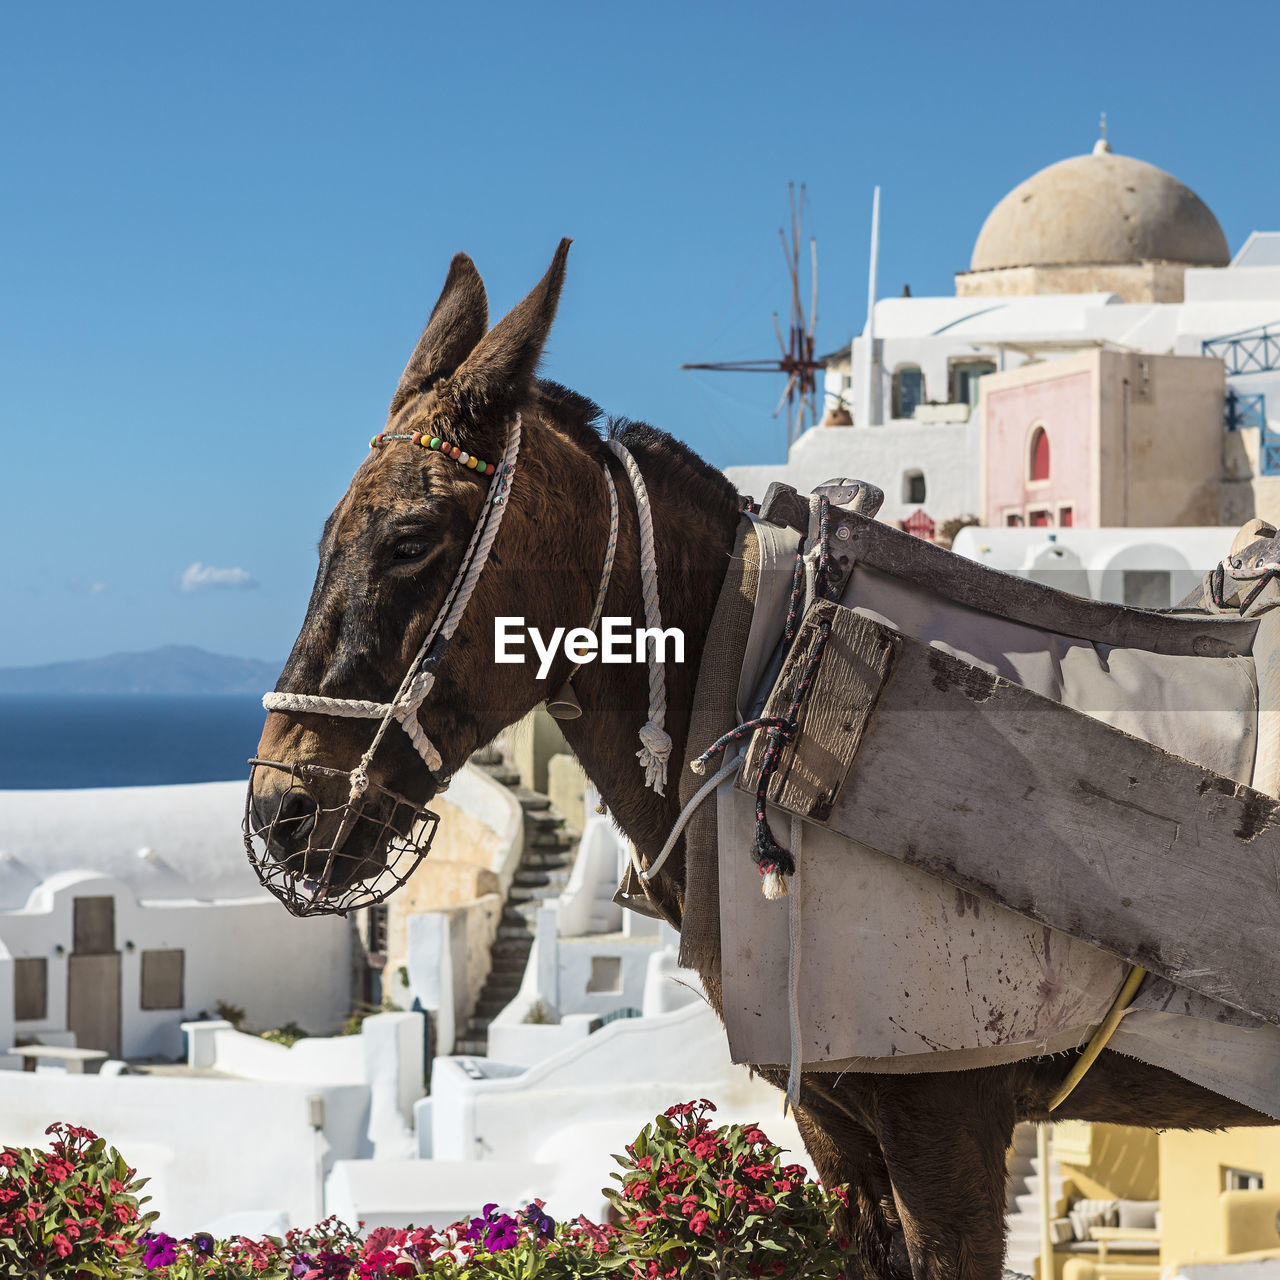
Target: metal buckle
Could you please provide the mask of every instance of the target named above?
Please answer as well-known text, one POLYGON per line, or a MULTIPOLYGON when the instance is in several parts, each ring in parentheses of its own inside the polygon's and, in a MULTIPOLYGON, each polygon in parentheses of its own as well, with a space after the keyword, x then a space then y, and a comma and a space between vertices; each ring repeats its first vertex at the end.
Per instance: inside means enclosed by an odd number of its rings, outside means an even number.
POLYGON ((290 764, 253 758, 249 762, 251 768, 243 823, 244 845, 258 879, 295 917, 341 914, 380 903, 407 881, 428 854, 440 820, 438 814, 370 780, 365 793, 340 805, 317 808, 306 820, 280 816, 285 797, 296 787, 314 802, 316 796, 305 788, 309 779, 350 779, 343 770, 308 764, 290 764), (258 769, 272 769, 288 775, 289 782, 270 821, 259 825, 253 810, 253 782, 258 769), (272 844, 293 825, 310 819, 306 845, 279 858, 272 851, 272 844), (351 836, 362 823, 374 829, 371 854, 356 854, 343 851, 351 836), (333 825, 319 819, 337 816, 337 832, 328 844, 315 844, 317 829, 333 825))

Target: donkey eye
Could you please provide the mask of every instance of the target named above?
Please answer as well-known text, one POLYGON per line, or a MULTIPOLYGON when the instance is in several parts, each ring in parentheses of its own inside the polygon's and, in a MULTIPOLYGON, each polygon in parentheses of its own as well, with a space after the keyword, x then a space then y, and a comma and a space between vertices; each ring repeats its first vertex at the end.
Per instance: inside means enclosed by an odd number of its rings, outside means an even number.
POLYGON ((418 559, 425 555, 431 548, 432 544, 425 539, 417 538, 409 538, 399 541, 392 550, 392 559, 399 561, 409 561, 418 559))

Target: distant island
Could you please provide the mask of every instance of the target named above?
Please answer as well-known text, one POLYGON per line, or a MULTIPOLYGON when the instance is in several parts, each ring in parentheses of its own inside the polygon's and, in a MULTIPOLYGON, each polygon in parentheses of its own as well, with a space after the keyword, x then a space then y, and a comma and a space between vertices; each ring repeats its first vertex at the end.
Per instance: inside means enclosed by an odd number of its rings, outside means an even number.
POLYGON ((120 653, 94 659, 61 662, 38 666, 0 668, 0 694, 83 695, 205 695, 260 694, 274 687, 283 664, 213 654, 193 646, 172 645, 141 653, 120 653))

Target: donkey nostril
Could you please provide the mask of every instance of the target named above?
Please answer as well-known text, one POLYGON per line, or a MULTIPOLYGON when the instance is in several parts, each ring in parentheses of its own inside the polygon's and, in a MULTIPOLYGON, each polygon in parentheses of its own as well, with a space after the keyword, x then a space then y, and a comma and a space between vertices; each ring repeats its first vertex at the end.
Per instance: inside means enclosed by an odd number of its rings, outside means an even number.
POLYGON ((273 839, 285 846, 295 846, 305 840, 315 826, 318 804, 310 794, 294 786, 279 801, 273 826, 273 839))

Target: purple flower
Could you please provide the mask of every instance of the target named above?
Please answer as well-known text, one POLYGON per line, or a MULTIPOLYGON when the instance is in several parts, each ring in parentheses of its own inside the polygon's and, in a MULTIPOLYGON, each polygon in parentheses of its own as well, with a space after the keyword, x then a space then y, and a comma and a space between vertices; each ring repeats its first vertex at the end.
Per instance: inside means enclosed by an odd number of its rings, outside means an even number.
POLYGON ((215 1241, 209 1233, 200 1232, 193 1235, 188 1241, 195 1255, 199 1257, 212 1257, 215 1247, 215 1241))
POLYGON ((545 1238, 553 1238, 555 1233, 555 1222, 553 1218, 544 1212, 542 1206, 536 1203, 531 1203, 527 1208, 524 1215, 525 1222, 536 1231, 539 1236, 545 1238))
POLYGON ((518 1225, 515 1219, 506 1214, 502 1214, 491 1224, 484 1237, 484 1247, 491 1252, 498 1252, 514 1247, 518 1241, 518 1225))
POLYGON ((292 1277, 301 1277, 316 1266, 316 1260, 312 1255, 305 1253, 298 1253, 291 1264, 290 1273, 292 1277))
POLYGON ((161 1232, 150 1236, 145 1242, 143 1260, 145 1269, 152 1270, 173 1264, 177 1258, 177 1239, 161 1232))
POLYGON ((334 1251, 324 1250, 317 1255, 315 1260, 319 1265, 326 1280, 344 1280, 355 1267, 355 1262, 343 1254, 334 1251))

